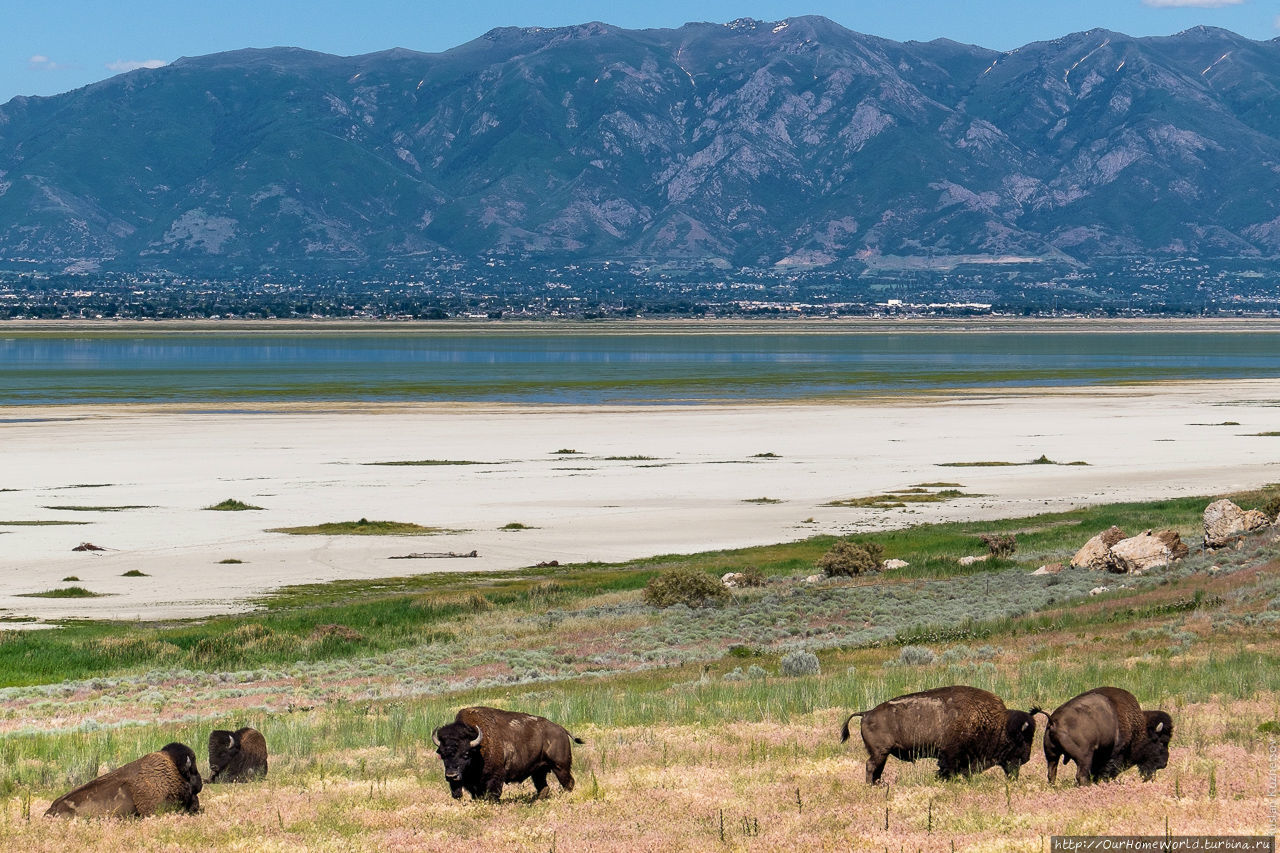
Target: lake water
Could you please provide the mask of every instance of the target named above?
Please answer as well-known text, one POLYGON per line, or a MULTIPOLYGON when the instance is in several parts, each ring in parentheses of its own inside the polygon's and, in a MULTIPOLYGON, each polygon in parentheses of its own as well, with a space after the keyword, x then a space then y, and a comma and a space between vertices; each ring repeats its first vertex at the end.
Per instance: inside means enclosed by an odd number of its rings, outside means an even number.
POLYGON ((586 403, 670 403, 845 396, 952 388, 1075 385, 1178 379, 1280 377, 1280 333, 1272 331, 1076 332, 994 331, 663 333, 581 333, 478 330, 473 333, 420 331, 366 332, 177 332, 57 334, 8 333, 0 326, 0 404, 248 401, 439 400, 586 403))

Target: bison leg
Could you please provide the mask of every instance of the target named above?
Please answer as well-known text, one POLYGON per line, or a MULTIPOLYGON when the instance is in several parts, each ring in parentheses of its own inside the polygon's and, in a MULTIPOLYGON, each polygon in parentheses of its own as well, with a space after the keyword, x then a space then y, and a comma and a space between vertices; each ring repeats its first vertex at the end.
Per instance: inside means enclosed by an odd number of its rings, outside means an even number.
POLYGON ((462 783, 459 782, 449 781, 451 796, 455 799, 461 799, 464 789, 462 783))
POLYGON ((544 768, 536 770, 531 773, 531 778, 535 786, 535 799, 539 799, 549 797, 550 793, 547 778, 548 774, 548 770, 544 768))
POLYGON ((1046 732, 1043 743, 1044 752, 1046 763, 1048 767, 1048 781, 1050 785, 1055 784, 1060 760, 1063 754, 1061 749, 1051 732, 1046 732))
POLYGON ((1094 751, 1089 750, 1075 757, 1077 768, 1076 779, 1078 787, 1092 783, 1094 780, 1093 772, 1095 760, 1094 751))
POLYGON ((557 765, 552 769, 563 790, 570 792, 575 788, 575 780, 570 769, 570 765, 566 764, 564 765, 557 765))
POLYGON ((485 787, 484 798, 493 801, 497 801, 500 797, 504 782, 499 776, 488 780, 485 787))
POLYGON ((879 783, 882 774, 888 757, 886 753, 871 753, 866 763, 866 780, 868 784, 874 785, 879 783))
POLYGON ((950 779, 963 769, 957 766, 957 757, 945 752, 939 753, 937 761, 938 761, 937 774, 938 778, 944 780, 950 779))

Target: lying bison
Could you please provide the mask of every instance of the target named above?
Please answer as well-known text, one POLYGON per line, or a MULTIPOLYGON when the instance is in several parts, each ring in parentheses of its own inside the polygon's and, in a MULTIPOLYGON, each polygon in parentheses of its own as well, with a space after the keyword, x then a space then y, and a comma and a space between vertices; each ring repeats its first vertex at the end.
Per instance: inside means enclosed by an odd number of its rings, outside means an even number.
POLYGON ((581 739, 572 737, 565 728, 542 717, 485 707, 469 707, 459 711, 454 722, 436 729, 432 735, 454 798, 460 798, 464 789, 475 798, 499 799, 504 783, 517 783, 532 777, 536 789, 535 798, 549 796, 547 774, 552 771, 564 790, 573 791, 575 781, 571 773, 571 742, 584 743, 581 739))
POLYGON ((198 795, 202 788, 202 781, 193 751, 184 744, 170 743, 157 752, 150 753, 97 778, 71 791, 54 801, 45 813, 46 816, 141 817, 172 809, 181 809, 191 813, 200 811, 198 795))
POLYGON ((1114 778, 1127 768, 1136 765, 1145 780, 1150 780, 1157 770, 1167 767, 1173 719, 1164 711, 1143 711, 1134 696, 1125 690, 1113 687, 1101 687, 1084 693, 1066 702, 1050 715, 1044 738, 1044 751, 1048 769, 1048 782, 1055 783, 1059 761, 1075 761, 1077 783, 1081 785, 1114 778))
POLYGON ((971 775, 999 765, 1009 777, 1017 778, 1020 766, 1029 760, 1036 726, 1033 714, 1042 712, 1037 709, 1027 712, 1007 709, 1001 699, 990 692, 967 686, 949 686, 906 695, 889 700, 868 711, 853 713, 842 726, 841 741, 848 741, 850 719, 861 715, 861 735, 869 756, 866 765, 866 778, 869 785, 878 783, 889 755, 907 761, 930 757, 937 757, 939 778, 946 779, 958 774, 971 775))
POLYGON ((209 783, 236 782, 246 782, 267 775, 268 763, 266 742, 262 734, 252 727, 244 727, 235 731, 215 730, 211 732, 208 741, 208 751, 211 774, 209 783))

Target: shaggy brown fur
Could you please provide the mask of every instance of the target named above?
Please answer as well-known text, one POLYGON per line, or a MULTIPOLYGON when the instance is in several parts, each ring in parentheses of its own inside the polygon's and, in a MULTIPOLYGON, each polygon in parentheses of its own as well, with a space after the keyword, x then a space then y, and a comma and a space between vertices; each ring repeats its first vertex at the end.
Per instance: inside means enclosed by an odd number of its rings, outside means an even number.
POLYGON ((244 727, 234 732, 223 730, 214 730, 209 736, 208 749, 211 774, 209 783, 236 782, 245 782, 266 776, 268 768, 268 757, 265 739, 261 733, 252 727, 244 727))
POLYGON ((559 725, 542 717, 481 706, 460 709, 453 723, 441 727, 432 734, 453 796, 458 799, 466 789, 474 798, 498 799, 504 783, 518 783, 532 777, 538 798, 549 796, 548 773, 553 773, 565 791, 572 791, 575 784, 571 771, 573 742, 584 743, 559 725))
POLYGON ((202 784, 194 752, 184 744, 170 743, 163 748, 122 766, 71 791, 54 801, 45 813, 46 816, 143 817, 168 809, 181 809, 193 814, 200 810, 198 797, 202 784))
POLYGON ((1029 760, 1036 724, 1031 713, 1007 709, 1001 699, 990 692, 967 686, 948 686, 906 695, 889 700, 866 712, 856 712, 847 718, 842 728, 842 742, 849 740, 849 723, 854 716, 861 716, 861 735, 869 756, 865 766, 868 784, 878 784, 888 756, 910 761, 925 757, 937 757, 938 777, 945 779, 958 774, 969 775, 999 765, 1009 777, 1017 777, 1020 766, 1029 760))
POLYGON ((1163 711, 1143 711, 1135 697, 1121 688, 1102 687, 1081 694, 1066 702, 1050 715, 1044 738, 1044 749, 1048 770, 1048 780, 1052 785, 1056 780, 1059 762, 1074 761, 1077 767, 1077 783, 1081 785, 1113 778, 1131 766, 1137 766, 1144 779, 1152 778, 1155 772, 1167 765, 1169 744, 1172 734, 1172 718, 1163 711))

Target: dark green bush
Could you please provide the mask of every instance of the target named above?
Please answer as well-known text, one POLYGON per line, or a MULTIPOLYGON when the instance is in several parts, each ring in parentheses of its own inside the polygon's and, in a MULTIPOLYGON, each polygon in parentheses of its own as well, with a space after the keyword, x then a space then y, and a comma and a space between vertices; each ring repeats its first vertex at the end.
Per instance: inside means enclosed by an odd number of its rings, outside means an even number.
POLYGON ((683 604, 690 607, 717 606, 730 599, 730 592, 719 579, 703 571, 691 568, 677 568, 666 571, 650 580, 643 591, 643 599, 649 605, 663 608, 678 604, 683 604))
POLYGON ((1260 510, 1270 519, 1274 522, 1280 515, 1280 496, 1276 496, 1271 498, 1263 504, 1260 510))
POLYGON ((883 547, 874 542, 858 542, 850 540, 837 541, 834 546, 817 561, 817 565, 828 577, 841 576, 856 576, 861 574, 880 571, 884 554, 883 547))

